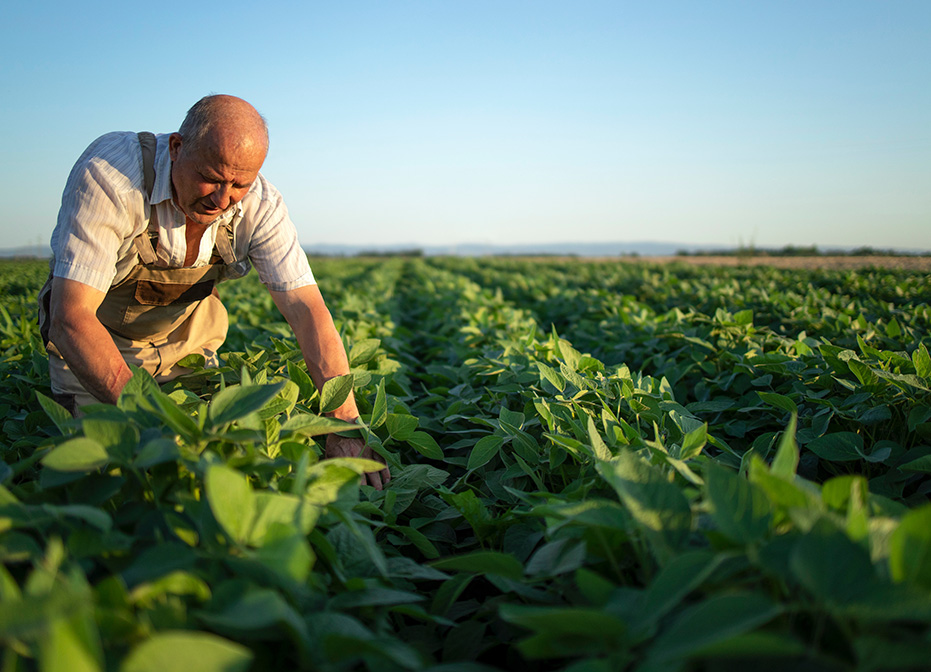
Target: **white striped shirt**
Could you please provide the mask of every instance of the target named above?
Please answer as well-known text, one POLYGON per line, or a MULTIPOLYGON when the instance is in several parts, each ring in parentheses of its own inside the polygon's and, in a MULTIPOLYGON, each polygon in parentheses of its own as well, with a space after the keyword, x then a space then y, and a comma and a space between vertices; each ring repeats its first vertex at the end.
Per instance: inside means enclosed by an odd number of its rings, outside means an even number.
MULTIPOLYGON (((100 137, 87 148, 74 166, 64 189, 57 225, 51 239, 53 276, 78 281, 104 292, 125 277, 136 264, 138 258, 132 247, 134 238, 144 231, 149 221, 150 205, 144 187, 142 160, 137 134, 133 132, 113 132, 100 137)), ((244 261, 237 275, 247 272, 249 260, 254 265, 262 282, 271 290, 285 291, 316 283, 281 195, 260 173, 240 203, 213 222, 203 235, 195 267, 209 263, 219 226, 232 219, 236 259, 244 261)), ((159 224, 158 266, 182 267, 186 255, 185 216, 172 201, 171 162, 168 150, 168 134, 158 135, 155 165, 156 177, 151 200, 157 212, 159 224)))

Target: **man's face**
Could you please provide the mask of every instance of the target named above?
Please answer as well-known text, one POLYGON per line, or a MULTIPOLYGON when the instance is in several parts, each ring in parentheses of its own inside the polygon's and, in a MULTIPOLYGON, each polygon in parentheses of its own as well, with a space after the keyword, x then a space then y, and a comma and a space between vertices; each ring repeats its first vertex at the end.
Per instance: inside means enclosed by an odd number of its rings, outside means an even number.
POLYGON ((217 134, 210 134, 193 150, 185 146, 180 135, 174 132, 169 139, 169 151, 172 162, 171 174, 174 202, 189 219, 198 224, 207 225, 244 198, 257 176, 265 157, 265 149, 254 144, 246 143, 233 144, 217 134))

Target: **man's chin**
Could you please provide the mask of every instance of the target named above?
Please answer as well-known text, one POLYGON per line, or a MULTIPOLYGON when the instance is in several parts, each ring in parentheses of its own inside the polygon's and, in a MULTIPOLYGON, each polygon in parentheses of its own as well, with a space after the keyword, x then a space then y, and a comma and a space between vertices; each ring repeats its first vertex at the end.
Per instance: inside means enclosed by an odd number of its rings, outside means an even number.
POLYGON ((187 213, 187 218, 198 224, 207 225, 212 223, 219 217, 224 214, 224 211, 218 209, 214 211, 196 211, 187 213))

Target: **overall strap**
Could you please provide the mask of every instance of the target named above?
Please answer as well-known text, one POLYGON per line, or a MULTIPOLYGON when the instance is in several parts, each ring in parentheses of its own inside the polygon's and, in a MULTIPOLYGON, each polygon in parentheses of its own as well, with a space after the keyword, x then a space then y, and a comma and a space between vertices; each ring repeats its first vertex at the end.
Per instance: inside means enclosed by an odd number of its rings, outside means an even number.
POLYGON ((144 187, 147 194, 151 200, 154 187, 155 179, 155 165, 156 139, 154 134, 150 132, 139 132, 137 134, 142 152, 143 167, 144 187))
POLYGON ((147 233, 153 230, 157 232, 158 228, 158 221, 155 207, 151 202, 155 181, 155 167, 156 139, 154 134, 150 132, 141 132, 137 134, 142 154, 144 188, 150 202, 150 218, 146 232, 137 236, 134 242, 134 246, 143 264, 153 264, 156 260, 156 254, 152 242, 147 233))
POLYGON ((225 264, 230 265, 236 263, 236 258, 233 246, 233 228, 230 222, 220 227, 216 235, 215 246, 225 264))

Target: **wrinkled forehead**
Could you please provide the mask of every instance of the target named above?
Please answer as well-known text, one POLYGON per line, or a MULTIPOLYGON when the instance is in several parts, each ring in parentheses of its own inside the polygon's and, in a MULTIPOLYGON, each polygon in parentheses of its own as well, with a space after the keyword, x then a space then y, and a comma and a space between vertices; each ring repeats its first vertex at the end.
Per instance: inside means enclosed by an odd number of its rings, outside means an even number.
POLYGON ((196 150, 198 162, 208 165, 218 167, 227 167, 248 172, 258 172, 264 162, 266 151, 265 143, 245 134, 224 133, 215 135, 209 134, 196 150))

